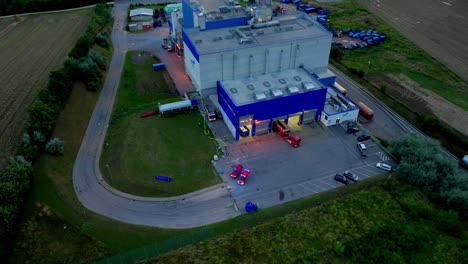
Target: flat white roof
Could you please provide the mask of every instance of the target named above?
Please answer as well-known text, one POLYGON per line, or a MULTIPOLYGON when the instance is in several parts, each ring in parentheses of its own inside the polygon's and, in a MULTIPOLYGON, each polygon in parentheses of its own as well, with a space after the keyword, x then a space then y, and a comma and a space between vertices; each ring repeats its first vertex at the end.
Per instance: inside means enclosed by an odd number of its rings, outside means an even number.
POLYGON ((154 9, 144 8, 140 8, 136 9, 130 10, 130 17, 132 17, 140 15, 153 16, 154 11, 152 10, 154 9))
POLYGON ((302 69, 289 69, 278 72, 255 76, 249 78, 233 80, 226 80, 220 81, 225 91, 237 106, 248 104, 258 101, 267 100, 284 96, 288 96, 291 94, 297 94, 323 88, 324 87, 304 70, 302 69))

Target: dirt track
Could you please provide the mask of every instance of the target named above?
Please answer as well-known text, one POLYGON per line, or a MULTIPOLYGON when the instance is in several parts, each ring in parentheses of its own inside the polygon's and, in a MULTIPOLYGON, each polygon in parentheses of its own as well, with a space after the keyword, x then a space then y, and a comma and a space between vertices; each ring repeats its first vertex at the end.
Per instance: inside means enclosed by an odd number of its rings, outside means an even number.
POLYGON ((381 17, 398 30, 409 39, 448 67, 466 81, 468 81, 468 44, 466 44, 468 32, 468 1, 462 0, 445 0, 441 1, 437 0, 355 0, 359 3, 366 7, 372 12, 381 17))

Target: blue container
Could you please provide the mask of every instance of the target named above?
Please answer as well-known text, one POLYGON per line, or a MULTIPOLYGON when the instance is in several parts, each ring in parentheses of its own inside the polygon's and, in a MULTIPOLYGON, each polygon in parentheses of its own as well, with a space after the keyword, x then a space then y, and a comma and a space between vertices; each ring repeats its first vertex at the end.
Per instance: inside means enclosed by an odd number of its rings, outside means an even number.
POLYGON ((168 182, 171 182, 173 179, 169 177, 159 175, 154 177, 156 178, 155 179, 164 181, 168 182))
POLYGON ((320 9, 322 10, 318 10, 317 13, 320 15, 329 15, 330 14, 330 10, 324 9, 320 9))
POLYGON ((313 7, 308 7, 310 8, 307 8, 303 11, 308 14, 315 12, 317 10, 313 7))
POLYGON ((153 70, 155 71, 164 70, 166 68, 164 63, 156 63, 158 64, 153 64, 153 70))
POLYGON ((247 213, 253 212, 258 210, 258 208, 255 204, 251 202, 247 202, 245 206, 245 209, 247 213))

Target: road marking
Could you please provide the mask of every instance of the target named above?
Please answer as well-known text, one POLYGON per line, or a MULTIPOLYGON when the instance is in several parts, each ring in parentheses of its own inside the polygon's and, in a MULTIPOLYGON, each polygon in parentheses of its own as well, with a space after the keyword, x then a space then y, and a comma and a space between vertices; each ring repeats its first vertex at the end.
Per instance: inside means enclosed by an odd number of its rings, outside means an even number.
POLYGON ((381 152, 377 152, 376 154, 382 161, 386 161, 391 159, 389 157, 384 154, 386 153, 381 152))
POLYGON ((442 1, 443 4, 450 6, 452 6, 452 4, 447 2, 442 1))

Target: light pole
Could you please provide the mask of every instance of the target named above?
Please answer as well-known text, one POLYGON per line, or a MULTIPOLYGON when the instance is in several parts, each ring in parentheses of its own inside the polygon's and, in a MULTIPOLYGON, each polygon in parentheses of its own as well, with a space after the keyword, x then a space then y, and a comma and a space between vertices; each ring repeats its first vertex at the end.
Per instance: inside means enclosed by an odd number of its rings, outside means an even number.
POLYGON ((368 80, 368 75, 370 68, 371 62, 369 59, 368 63, 368 67, 365 75, 365 79, 368 80))
POLYGON ((108 164, 104 165, 106 166, 109 174, 109 178, 111 184, 112 182, 112 177, 109 165, 108 164))

